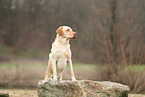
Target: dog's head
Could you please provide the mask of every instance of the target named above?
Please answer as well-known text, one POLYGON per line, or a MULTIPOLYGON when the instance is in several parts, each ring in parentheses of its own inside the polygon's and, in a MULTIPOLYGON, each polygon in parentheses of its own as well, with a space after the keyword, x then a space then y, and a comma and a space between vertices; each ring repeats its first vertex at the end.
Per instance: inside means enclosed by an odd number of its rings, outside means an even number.
POLYGON ((77 33, 73 31, 72 30, 70 27, 66 26, 63 26, 59 27, 56 31, 57 35, 58 33, 59 35, 69 39, 74 39, 77 35, 77 33))

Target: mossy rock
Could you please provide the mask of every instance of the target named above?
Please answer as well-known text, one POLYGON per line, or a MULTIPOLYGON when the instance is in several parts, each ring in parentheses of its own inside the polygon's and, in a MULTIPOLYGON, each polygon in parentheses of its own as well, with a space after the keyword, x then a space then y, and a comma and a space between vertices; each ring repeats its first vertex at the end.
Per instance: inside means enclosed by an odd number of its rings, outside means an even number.
POLYGON ((55 81, 51 79, 47 80, 42 80, 38 82, 38 97, 128 97, 128 95, 129 87, 125 85, 121 85, 123 84, 107 81, 96 81, 86 80, 70 81, 66 80, 62 81, 55 81))

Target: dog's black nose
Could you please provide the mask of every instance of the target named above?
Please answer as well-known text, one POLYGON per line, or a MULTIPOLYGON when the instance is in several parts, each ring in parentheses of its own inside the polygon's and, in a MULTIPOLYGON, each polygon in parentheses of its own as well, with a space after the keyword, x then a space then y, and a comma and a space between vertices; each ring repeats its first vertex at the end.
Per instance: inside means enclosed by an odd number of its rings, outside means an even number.
POLYGON ((75 37, 77 34, 75 31, 74 33, 75 37))

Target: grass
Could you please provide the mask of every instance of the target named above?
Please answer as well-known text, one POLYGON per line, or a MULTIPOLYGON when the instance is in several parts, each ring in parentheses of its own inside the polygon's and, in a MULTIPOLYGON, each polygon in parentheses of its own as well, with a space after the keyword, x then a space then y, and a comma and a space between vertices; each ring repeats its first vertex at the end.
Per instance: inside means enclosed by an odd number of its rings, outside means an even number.
POLYGON ((137 72, 141 72, 145 71, 145 65, 143 64, 141 65, 129 65, 126 69, 130 70, 131 71, 137 72))
MULTIPOLYGON (((0 69, 3 69, 1 68, 8 70, 23 69, 46 69, 47 65, 47 59, 46 62, 38 62, 32 63, 34 62, 30 63, 32 62, 25 63, 21 62, 23 63, 0 63, 0 69)), ((98 71, 103 70, 107 67, 105 65, 101 65, 89 64, 73 64, 73 68, 77 71, 98 71)), ((145 71, 145 65, 130 65, 125 68, 124 69, 125 71, 128 70, 136 72, 141 72, 145 71)), ((69 70, 69 66, 67 65, 66 69, 69 70)))
MULTIPOLYGON (((18 70, 24 69, 27 70, 34 70, 34 69, 38 70, 40 69, 45 70, 47 66, 47 60, 45 61, 39 62, 35 61, 37 62, 30 62, 26 63, 28 62, 24 62, 18 63, 20 62, 16 63, 0 63, 0 69, 11 70, 9 71, 18 70)), ((104 66, 106 65, 102 65, 88 64, 73 64, 73 67, 75 71, 85 72, 83 71, 90 72, 94 72, 98 71, 103 70, 108 67, 104 66)), ((145 71, 145 65, 131 65, 127 66, 125 69, 124 67, 125 72, 126 70, 130 70, 136 72, 141 72, 145 71)), ((69 70, 69 66, 67 64, 66 70, 69 70)))
MULTIPOLYGON (((24 62, 12 63, 14 62, 10 63, 12 62, 8 63, 10 62, 6 63, 0 63, 0 69, 3 69, 1 68, 9 70, 19 69, 23 68, 24 69, 41 68, 45 69, 47 66, 47 60, 45 61, 39 62, 35 61, 37 62, 24 62)), ((102 70, 106 68, 106 66, 104 65, 87 64, 73 64, 73 68, 76 70, 83 71, 88 70, 86 71, 91 71, 102 70)), ((141 72, 145 70, 145 65, 130 65, 126 67, 125 66, 124 70, 129 70, 137 72, 141 72)), ((69 66, 67 65, 66 69, 69 70, 69 66)))
POLYGON ((32 68, 36 69, 45 68, 47 66, 43 64, 15 64, 9 63, 11 64, 5 63, 1 63, 0 65, 0 69, 13 70, 14 70, 18 69, 16 70, 21 69, 32 69, 32 68))
MULTIPOLYGON (((47 65, 47 60, 45 64, 45 62, 43 63, 25 63, 27 64, 21 63, 14 63, 16 64, 12 63, 0 63, 0 69, 12 70, 21 69, 46 69, 47 65)), ((99 70, 104 68, 106 66, 102 66, 93 64, 73 64, 73 68, 77 71, 94 71, 99 70)), ((66 70, 69 70, 69 66, 67 64, 66 70)))

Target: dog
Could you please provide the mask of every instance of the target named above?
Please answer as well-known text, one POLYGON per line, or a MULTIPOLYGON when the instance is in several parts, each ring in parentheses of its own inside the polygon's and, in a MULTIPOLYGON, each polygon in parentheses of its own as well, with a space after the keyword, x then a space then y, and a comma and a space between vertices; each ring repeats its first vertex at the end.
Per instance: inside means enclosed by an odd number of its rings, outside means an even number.
POLYGON ((76 32, 73 32, 71 28, 67 26, 60 26, 56 31, 57 34, 55 40, 52 45, 51 52, 49 55, 48 66, 45 73, 45 79, 47 79, 51 78, 55 80, 62 80, 62 74, 65 68, 66 68, 67 63, 67 61, 70 67, 71 75, 71 77, 72 81, 76 81, 74 74, 73 67, 72 68, 71 52, 69 41, 69 40, 74 39, 76 38, 77 34, 76 32))

